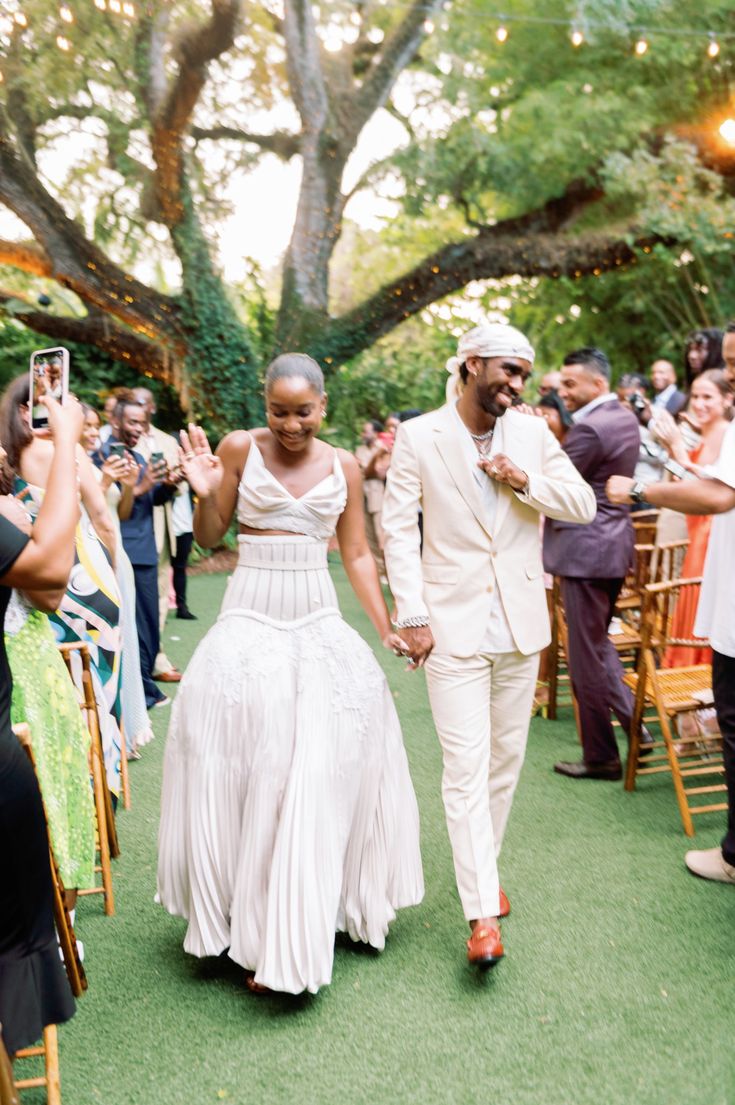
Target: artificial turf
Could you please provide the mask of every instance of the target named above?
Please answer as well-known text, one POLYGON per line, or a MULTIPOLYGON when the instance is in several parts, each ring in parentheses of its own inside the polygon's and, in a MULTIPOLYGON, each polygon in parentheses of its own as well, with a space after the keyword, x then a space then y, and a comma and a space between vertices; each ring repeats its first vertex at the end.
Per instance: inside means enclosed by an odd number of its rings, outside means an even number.
MULTIPOLYGON (((407 675, 400 661, 378 649, 396 698, 421 812, 426 895, 422 906, 400 913, 381 955, 338 937, 332 985, 313 997, 253 996, 243 985, 240 969, 226 959, 197 961, 183 953, 184 924, 154 904, 160 776, 168 709, 152 711, 157 738, 131 767, 132 809, 117 816, 123 855, 114 864, 116 915, 105 918, 100 896, 80 902, 76 928, 85 945, 89 986, 73 1021, 60 1030, 63 1105, 206 1105, 210 1103, 479 1103, 515 1105, 733 1105, 735 1095, 735 893, 731 887, 705 883, 688 875, 681 860, 688 843, 681 828, 669 778, 648 779, 631 795, 620 784, 569 781, 551 773, 553 761, 579 755, 571 716, 532 723, 529 747, 501 859, 501 877, 513 908, 503 927, 506 959, 484 976, 469 969, 465 957, 466 926, 458 903, 440 796, 440 757, 421 675, 407 675)), ((201 575, 190 582, 190 604, 200 621, 169 620, 164 645, 181 667, 217 614, 225 577, 201 575)), ((333 567, 344 614, 373 644, 378 643, 336 563, 333 567)), ((695 846, 712 846, 723 830, 722 814, 701 818, 695 846)), ((43 1101, 41 1091, 28 1091, 23 1105, 43 1101)))

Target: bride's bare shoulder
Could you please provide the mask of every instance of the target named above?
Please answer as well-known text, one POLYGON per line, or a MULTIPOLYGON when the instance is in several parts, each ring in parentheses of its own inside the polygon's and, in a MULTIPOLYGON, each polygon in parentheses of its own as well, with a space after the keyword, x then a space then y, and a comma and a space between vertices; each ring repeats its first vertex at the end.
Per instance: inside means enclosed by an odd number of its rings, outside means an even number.
POLYGON ((236 430, 229 433, 222 438, 217 448, 216 452, 225 467, 232 467, 241 472, 248 455, 252 441, 251 432, 244 430, 236 430))

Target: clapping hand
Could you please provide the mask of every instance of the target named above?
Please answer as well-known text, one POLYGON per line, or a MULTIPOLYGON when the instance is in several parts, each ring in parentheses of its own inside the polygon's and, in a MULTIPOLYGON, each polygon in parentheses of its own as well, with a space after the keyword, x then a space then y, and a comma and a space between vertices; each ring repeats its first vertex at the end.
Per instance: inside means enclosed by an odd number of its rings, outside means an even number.
POLYGON ((209 498, 218 491, 222 483, 224 472, 221 460, 213 454, 202 428, 190 423, 187 431, 181 431, 180 438, 181 443, 180 462, 183 475, 196 495, 201 499, 209 498))

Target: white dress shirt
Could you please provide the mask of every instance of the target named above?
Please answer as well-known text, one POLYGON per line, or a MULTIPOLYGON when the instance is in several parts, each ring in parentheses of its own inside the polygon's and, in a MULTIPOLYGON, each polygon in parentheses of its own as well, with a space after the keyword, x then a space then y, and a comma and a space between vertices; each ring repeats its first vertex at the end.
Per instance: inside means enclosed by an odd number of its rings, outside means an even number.
POLYGON ((676 384, 671 384, 655 395, 652 401, 652 407, 659 409, 666 409, 666 404, 676 391, 676 384))
MULTIPOLYGON (((703 572, 703 579, 694 628, 695 635, 709 640, 712 648, 722 655, 735 658, 735 572, 733 568, 733 550, 735 546, 735 508, 717 515, 713 518, 703 572)), ((735 423, 731 423, 724 437, 719 457, 715 463, 704 468, 704 477, 716 479, 735 489, 735 423)))
MULTIPOLYGON (((477 464, 480 455, 469 430, 462 420, 454 403, 452 410, 457 423, 461 430, 460 438, 467 463, 479 488, 490 533, 493 532, 498 503, 498 485, 477 464)), ((503 605, 499 589, 495 586, 492 597, 489 620, 479 651, 481 653, 504 653, 517 651, 517 646, 512 634, 503 605)), ((494 435, 488 457, 498 452, 497 443, 494 435)))

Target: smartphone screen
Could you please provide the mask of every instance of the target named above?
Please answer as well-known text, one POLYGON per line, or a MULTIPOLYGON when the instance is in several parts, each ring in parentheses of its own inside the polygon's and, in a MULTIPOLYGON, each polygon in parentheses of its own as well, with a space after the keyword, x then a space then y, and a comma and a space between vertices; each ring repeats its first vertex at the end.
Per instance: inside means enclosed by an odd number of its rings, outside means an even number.
POLYGON ((43 394, 50 394, 62 404, 68 392, 69 362, 69 351, 64 347, 54 347, 49 349, 35 350, 30 355, 30 374, 29 407, 31 414, 31 426, 36 429, 48 427, 48 415, 45 406, 37 402, 43 394))
POLYGON ((109 452, 111 456, 122 458, 125 456, 126 450, 124 443, 120 442, 111 442, 109 452))

